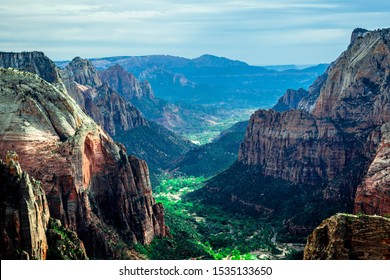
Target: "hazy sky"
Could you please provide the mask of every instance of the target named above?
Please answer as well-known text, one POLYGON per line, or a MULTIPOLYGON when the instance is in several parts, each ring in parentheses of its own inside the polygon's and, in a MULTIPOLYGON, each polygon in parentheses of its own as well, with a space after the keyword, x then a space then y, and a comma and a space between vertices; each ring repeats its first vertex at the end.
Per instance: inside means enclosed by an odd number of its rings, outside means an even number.
POLYGON ((206 0, 191 1, 181 0, 76 0, 0 0, 0 51, 42 50, 53 60, 67 60, 77 56, 88 58, 95 57, 126 55, 168 54, 193 58, 206 53, 241 60, 255 65, 278 64, 313 64, 333 61, 349 44, 351 31, 357 27, 373 29, 390 27, 390 1, 376 0, 365 1, 361 0, 340 1, 328 0, 275 0, 271 1, 255 0, 206 0))

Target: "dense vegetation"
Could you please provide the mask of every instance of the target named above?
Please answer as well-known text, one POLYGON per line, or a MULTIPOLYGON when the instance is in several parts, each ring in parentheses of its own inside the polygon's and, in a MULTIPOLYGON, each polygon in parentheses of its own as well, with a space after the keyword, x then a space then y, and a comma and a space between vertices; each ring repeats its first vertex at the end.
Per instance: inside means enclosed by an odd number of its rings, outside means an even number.
POLYGON ((166 223, 170 229, 170 237, 162 239, 155 239, 151 245, 143 246, 137 245, 136 250, 152 259, 247 259, 272 258, 274 253, 286 257, 291 255, 290 249, 283 253, 283 248, 279 248, 271 241, 274 234, 273 229, 263 221, 237 213, 233 214, 225 211, 218 207, 190 201, 187 197, 189 193, 204 187, 205 177, 182 177, 173 179, 164 179, 156 189, 156 201, 163 203, 166 214, 166 223))
MULTIPOLYGON (((219 206, 231 213, 239 213, 245 216, 250 216, 260 218, 270 223, 276 230, 279 234, 277 239, 287 242, 300 242, 304 243, 308 234, 324 219, 338 212, 349 212, 351 205, 345 202, 346 199, 335 200, 330 203, 324 200, 323 191, 326 185, 320 184, 315 186, 299 184, 295 184, 279 179, 262 175, 261 167, 257 166, 249 166, 236 162, 232 167, 211 179, 207 182, 207 186, 194 192, 189 195, 191 200, 195 203, 202 203, 219 206)), ((355 172, 346 172, 349 174, 358 174, 355 172)), ((346 174, 340 174, 341 177, 346 174)), ((349 195, 345 192, 345 196, 349 195)))
POLYGON ((193 149, 188 152, 175 161, 171 169, 177 171, 181 172, 187 175, 198 176, 213 176, 223 171, 232 165, 237 159, 237 155, 240 144, 243 140, 247 124, 247 120, 236 124, 225 131, 223 131, 217 139, 211 143, 200 146, 193 149))
POLYGON ((167 129, 150 121, 150 126, 140 126, 125 132, 119 133, 114 137, 115 141, 122 143, 127 148, 127 153, 135 155, 141 159, 147 161, 151 174, 151 178, 154 183, 157 183, 156 175, 160 173, 159 169, 166 169, 170 163, 196 145, 173 133, 167 129))

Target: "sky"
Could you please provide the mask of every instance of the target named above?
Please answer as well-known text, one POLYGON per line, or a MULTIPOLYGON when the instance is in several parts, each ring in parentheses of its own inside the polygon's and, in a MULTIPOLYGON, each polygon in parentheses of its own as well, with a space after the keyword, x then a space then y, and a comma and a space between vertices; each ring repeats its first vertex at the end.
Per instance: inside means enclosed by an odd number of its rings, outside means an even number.
POLYGON ((206 53, 243 61, 254 65, 309 64, 328 63, 334 61, 348 46, 352 30, 357 27, 369 29, 390 28, 390 1, 376 0, 365 1, 361 0, 340 1, 330 0, 251 0, 200 0, 196 1, 176 0, 59 0, 0 0, 0 51, 42 51, 53 60, 69 60, 76 56, 87 58, 118 56, 132 56, 156 54, 162 54, 194 58, 206 53))

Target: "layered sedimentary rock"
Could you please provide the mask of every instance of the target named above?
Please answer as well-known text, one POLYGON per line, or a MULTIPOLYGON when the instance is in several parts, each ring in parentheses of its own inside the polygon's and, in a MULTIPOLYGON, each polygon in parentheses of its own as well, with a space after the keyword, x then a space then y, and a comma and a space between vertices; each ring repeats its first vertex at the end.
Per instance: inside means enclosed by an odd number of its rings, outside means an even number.
POLYGON ((123 238, 137 242, 150 243, 154 237, 165 233, 166 229, 161 229, 163 215, 156 205, 152 196, 147 167, 144 162, 132 157, 128 157, 124 148, 116 143, 89 117, 77 106, 76 102, 65 93, 40 78, 36 75, 11 69, 0 69, 0 119, 0 153, 4 155, 7 150, 12 149, 18 152, 21 166, 42 183, 47 198, 51 216, 60 220, 65 227, 76 232, 84 243, 89 257, 106 258, 125 257, 112 248, 104 228, 111 228, 123 238))
MULTIPOLYGON (((208 187, 199 195, 207 201, 215 201, 212 197, 216 197, 221 201, 228 201, 233 194, 238 198, 225 207, 232 209, 242 209, 235 201, 240 201, 241 205, 261 204, 271 210, 266 215, 259 211, 258 216, 281 220, 286 231, 293 235, 305 234, 322 220, 338 212, 359 212, 384 215, 389 213, 390 205, 388 155, 388 124, 390 120, 390 28, 370 32, 355 30, 348 48, 306 92, 301 91, 302 96, 295 96, 298 91, 290 91, 280 101, 279 106, 296 109, 280 112, 269 110, 258 110, 251 116, 243 143, 240 146, 238 158, 239 163, 224 173, 227 178, 233 174, 239 178, 226 180, 221 175, 208 182, 208 187), (291 196, 284 196, 284 191, 277 189, 280 184, 287 186, 291 196), (237 175, 233 168, 241 168, 243 175, 237 175), (284 210, 280 205, 289 205, 284 210)), ((251 211, 250 207, 244 206, 246 211, 251 211)))
POLYGON ((114 91, 105 83, 101 86, 96 88, 85 87, 79 86, 80 89, 84 97, 85 107, 86 112, 99 124, 101 124, 108 133, 113 136, 117 135, 119 132, 128 131, 139 126, 148 126, 148 121, 143 116, 140 111, 131 104, 127 102, 114 91))
POLYGON ((154 95, 150 85, 147 81, 140 82, 130 73, 124 70, 119 64, 112 66, 102 72, 100 76, 102 81, 108 83, 115 91, 119 93, 128 100, 139 99, 143 98, 154 99, 154 95))
POLYGON ((379 126, 390 121, 390 52, 389 47, 390 33, 390 29, 384 29, 365 33, 353 39, 349 47, 337 60, 328 72, 328 77, 322 88, 321 93, 312 112, 313 115, 320 118, 331 118, 336 120, 341 123, 346 130, 358 133, 365 129, 370 129, 374 126, 379 126))
POLYGON ((297 109, 300 102, 304 97, 308 96, 309 92, 306 90, 301 88, 297 90, 292 89, 288 89, 284 95, 279 99, 277 103, 273 108, 275 110, 279 112, 287 111, 293 109, 297 109))
POLYGON ((345 214, 338 214, 323 221, 313 232, 308 238, 304 253, 304 259, 309 260, 345 260, 349 259, 372 260, 390 260, 390 219, 377 216, 357 216, 345 214))
POLYGON ((49 58, 45 56, 43 52, 23 52, 19 53, 7 52, 0 52, 0 67, 5 68, 13 68, 37 74, 44 80, 57 86, 61 90, 65 89, 60 77, 59 69, 55 65, 49 58))
POLYGON ((329 68, 326 74, 319 78, 309 90, 309 94, 300 101, 301 109, 305 109, 308 113, 294 111, 288 111, 281 114, 273 111, 257 111, 251 118, 244 141, 240 148, 239 161, 251 165, 262 165, 264 174, 285 179, 290 181, 313 184, 319 182, 313 178, 330 181, 352 161, 360 157, 373 158, 380 139, 380 125, 390 121, 390 56, 389 43, 390 30, 386 29, 367 33, 362 36, 357 36, 348 48, 329 68), (309 97, 315 101, 303 106, 302 102, 309 97), (317 91, 319 95, 316 100, 317 91))
POLYGON ((79 57, 75 57, 65 68, 64 71, 70 75, 76 83, 83 85, 87 85, 93 87, 102 85, 102 82, 97 71, 89 60, 83 59, 79 57))
POLYGON ((322 119, 318 119, 303 111, 299 110, 295 110, 281 113, 274 111, 259 110, 252 115, 247 129, 244 142, 240 145, 239 156, 239 161, 249 165, 262 165, 264 175, 269 176, 278 177, 292 182, 301 183, 315 184, 327 179, 332 180, 346 166, 347 162, 351 158, 353 145, 345 139, 340 129, 331 122, 322 119))
POLYGON ((67 89, 70 94, 86 112, 112 136, 124 131, 143 125, 148 125, 148 123, 139 110, 123 98, 105 82, 102 82, 97 71, 91 63, 87 60, 76 57, 65 67, 62 76, 65 82, 67 89))
POLYGON ((49 209, 44 190, 40 182, 30 177, 28 173, 22 170, 19 161, 18 155, 13 150, 6 153, 6 162, 0 161, 0 189, 1 195, 0 199, 1 207, 1 211, 0 228, 2 237, 2 241, 0 245, 0 259, 46 259, 48 252, 48 242, 46 236, 46 232, 50 217, 49 209))
POLYGON ((374 159, 371 163, 363 182, 358 186, 356 194, 354 213, 363 213, 373 215, 390 215, 390 124, 386 124, 381 127, 382 134, 381 141, 374 159))

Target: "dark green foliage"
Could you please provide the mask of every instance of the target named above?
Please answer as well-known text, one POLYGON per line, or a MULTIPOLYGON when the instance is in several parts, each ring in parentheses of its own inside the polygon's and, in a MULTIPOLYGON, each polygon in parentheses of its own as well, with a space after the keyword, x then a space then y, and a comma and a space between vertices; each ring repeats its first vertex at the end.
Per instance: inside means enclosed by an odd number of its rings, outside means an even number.
POLYGON ((202 187, 205 179, 197 177, 181 178, 162 180, 161 184, 156 188, 156 201, 163 203, 166 215, 166 223, 169 227, 171 236, 168 238, 154 240, 151 245, 147 246, 136 245, 135 248, 138 252, 146 255, 152 259, 187 259, 191 258, 202 259, 256 259, 251 251, 262 250, 271 251, 275 248, 271 241, 271 236, 274 232, 270 227, 259 220, 239 214, 232 214, 224 211, 215 206, 205 205, 201 203, 193 203, 185 198, 187 194, 202 187))
POLYGON ((206 183, 206 187, 189 194, 190 199, 194 204, 200 202, 208 204, 217 205, 230 212, 245 215, 249 215, 270 222, 277 231, 281 233, 278 237, 285 241, 304 242, 307 235, 324 219, 338 212, 348 210, 351 205, 341 201, 334 200, 330 203, 324 199, 323 192, 325 185, 318 185, 314 186, 302 184, 298 185, 279 179, 263 176, 259 166, 247 166, 237 162, 229 169, 213 178, 206 183))
POLYGON ((61 225, 60 221, 51 218, 49 221, 47 233, 48 243, 49 248, 48 252, 47 259, 58 260, 83 260, 87 259, 87 257, 81 242, 76 233, 67 229, 61 225))
POLYGON ((151 176, 155 184, 157 183, 156 175, 159 169, 165 169, 171 162, 194 146, 190 141, 184 139, 165 128, 154 123, 150 123, 150 126, 141 126, 125 132, 119 133, 115 136, 113 138, 125 146, 128 154, 132 154, 146 161, 150 170, 151 176))
POLYGON ((247 124, 247 121, 237 123, 231 128, 221 133, 217 140, 209 144, 206 144, 191 150, 174 162, 173 166, 169 169, 181 172, 187 175, 198 176, 203 176, 207 177, 215 175, 223 171, 232 165, 237 159, 237 155, 240 144, 243 140, 247 124))

